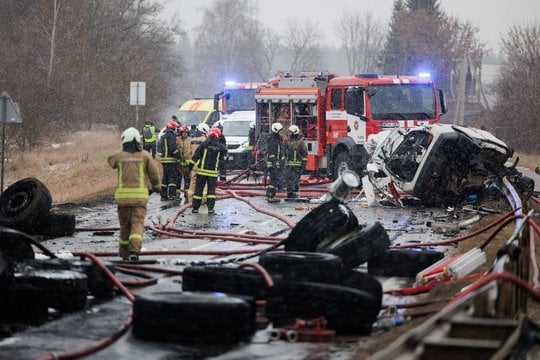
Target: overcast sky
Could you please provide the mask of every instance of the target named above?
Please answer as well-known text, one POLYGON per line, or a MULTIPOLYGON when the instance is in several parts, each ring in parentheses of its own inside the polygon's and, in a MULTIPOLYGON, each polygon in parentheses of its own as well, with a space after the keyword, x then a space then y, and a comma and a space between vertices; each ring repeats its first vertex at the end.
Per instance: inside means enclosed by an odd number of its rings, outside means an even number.
MULTIPOLYGON (((335 24, 343 13, 348 10, 363 11, 370 11, 376 20, 384 24, 389 23, 394 0, 257 0, 251 1, 258 9, 258 19, 266 26, 271 27, 276 33, 281 34, 285 28, 286 21, 290 19, 311 19, 318 21, 327 43, 340 44, 335 34, 335 24)), ((446 13, 463 21, 469 21, 479 28, 479 39, 486 42, 491 49, 498 50, 500 38, 507 32, 510 25, 517 24, 522 25, 540 23, 540 0, 440 0, 441 7, 446 13)), ((166 4, 167 13, 176 13, 182 21, 185 29, 189 31, 201 23, 202 15, 201 9, 210 6, 214 0, 163 0, 166 4)))

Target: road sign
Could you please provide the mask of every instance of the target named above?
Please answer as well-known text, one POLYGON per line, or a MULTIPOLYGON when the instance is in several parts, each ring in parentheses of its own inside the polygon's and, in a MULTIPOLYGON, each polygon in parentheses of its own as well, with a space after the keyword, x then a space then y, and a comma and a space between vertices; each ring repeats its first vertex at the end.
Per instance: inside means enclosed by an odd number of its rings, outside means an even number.
POLYGON ((11 98, 6 91, 0 91, 0 122, 15 123, 22 123, 22 118, 19 111, 18 106, 13 102, 11 98))
POLYGON ((145 82, 131 82, 130 85, 130 105, 145 105, 146 89, 146 87, 145 82))

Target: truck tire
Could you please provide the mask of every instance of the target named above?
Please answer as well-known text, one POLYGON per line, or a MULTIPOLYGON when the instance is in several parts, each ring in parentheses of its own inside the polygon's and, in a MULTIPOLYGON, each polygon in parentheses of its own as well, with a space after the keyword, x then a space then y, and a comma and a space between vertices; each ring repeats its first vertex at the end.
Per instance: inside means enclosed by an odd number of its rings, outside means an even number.
POLYGON ((15 262, 22 262, 22 261, 34 259, 35 255, 29 239, 22 233, 16 230, 8 228, 2 228, 0 231, 0 251, 2 251, 5 257, 15 262))
POLYGON ((267 316, 273 323, 273 327, 290 326, 295 318, 312 319, 323 315, 328 322, 327 327, 341 334, 349 334, 366 335, 370 334, 373 324, 376 320, 381 307, 382 298, 376 298, 378 294, 371 294, 364 291, 337 285, 309 282, 281 282, 271 288, 267 302, 267 316))
POLYGON ((191 266, 184 269, 182 277, 182 291, 206 291, 210 292, 215 291, 230 294, 251 296, 257 299, 265 299, 268 291, 268 287, 262 275, 254 269, 248 268, 235 268, 220 266, 191 266))
POLYGON ((385 230, 378 221, 365 227, 360 226, 330 243, 324 245, 317 248, 317 251, 333 254, 338 256, 342 259, 344 269, 352 269, 366 262, 372 257, 384 252, 390 246, 391 242, 385 230))
POLYGON ((347 151, 343 151, 339 153, 338 154, 334 160, 334 164, 332 176, 332 177, 335 181, 343 171, 348 170, 354 171, 352 161, 347 151))
POLYGON ((322 204, 310 212, 299 221, 289 234, 284 243, 284 247, 285 251, 298 251, 315 252, 320 243, 330 242, 347 233, 358 226, 358 220, 354 213, 343 202, 334 199, 322 204))
POLYGON ((133 307, 133 333, 136 338, 185 343, 200 343, 209 344, 226 343, 231 344, 249 341, 254 333, 255 329, 255 313, 248 302, 236 297, 232 297, 218 293, 196 292, 157 291, 147 294, 136 295, 133 307))
POLYGON ((387 250, 371 258, 368 262, 368 273, 375 276, 388 276, 409 277, 414 278, 418 273, 434 263, 440 260, 444 257, 444 253, 442 252, 430 250, 424 250, 418 251, 402 249, 393 249, 391 250, 387 250))
POLYGON ((27 232, 35 226, 40 224, 48 213, 52 204, 52 199, 49 190, 38 180, 34 178, 26 178, 16 182, 7 188, 0 196, 0 225, 19 229, 27 232))
POLYGON ((288 251, 284 252, 268 252, 262 253, 259 257, 259 264, 263 266, 269 273, 273 277, 279 277, 286 281, 300 281, 331 282, 336 281, 341 271, 342 265, 341 259, 337 256, 330 254, 307 252, 297 252, 288 251))
POLYGON ((61 311, 70 312, 83 310, 86 306, 88 290, 87 276, 79 272, 67 270, 36 270, 38 269, 15 274, 15 282, 19 284, 25 284, 34 286, 45 291, 45 301, 48 307, 51 307, 61 311))
POLYGON ((49 213, 43 220, 43 222, 36 226, 32 229, 32 233, 37 235, 41 235, 47 238, 55 238, 65 236, 70 236, 74 234, 76 229, 76 219, 75 215, 70 214, 58 213, 49 213))

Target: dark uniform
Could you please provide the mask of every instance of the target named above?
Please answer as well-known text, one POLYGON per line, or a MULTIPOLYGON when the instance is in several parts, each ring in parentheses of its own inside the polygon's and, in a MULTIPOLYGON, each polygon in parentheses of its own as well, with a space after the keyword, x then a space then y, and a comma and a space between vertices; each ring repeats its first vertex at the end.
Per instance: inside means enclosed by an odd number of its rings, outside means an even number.
POLYGON ((276 202, 280 200, 276 198, 276 194, 283 186, 283 145, 279 133, 271 133, 267 139, 267 155, 266 166, 270 179, 270 183, 267 187, 266 194, 269 202, 276 202))
POLYGON ((226 148, 220 142, 218 139, 209 136, 197 149, 192 159, 195 163, 197 179, 196 180, 195 192, 193 196, 193 212, 197 213, 202 201, 203 190, 206 184, 207 186, 207 205, 209 213, 214 213, 214 209, 216 198, 215 191, 220 168, 224 162, 224 157, 226 152, 226 148))
POLYGON ((285 184, 287 192, 287 198, 294 198, 298 197, 300 177, 305 167, 307 159, 307 148, 305 142, 296 135, 292 135, 285 148, 285 184))
POLYGON ((178 175, 177 162, 178 152, 176 142, 176 136, 175 129, 168 126, 160 140, 160 159, 163 169, 163 175, 161 187, 161 200, 173 200, 176 196, 176 189, 178 181, 178 175))

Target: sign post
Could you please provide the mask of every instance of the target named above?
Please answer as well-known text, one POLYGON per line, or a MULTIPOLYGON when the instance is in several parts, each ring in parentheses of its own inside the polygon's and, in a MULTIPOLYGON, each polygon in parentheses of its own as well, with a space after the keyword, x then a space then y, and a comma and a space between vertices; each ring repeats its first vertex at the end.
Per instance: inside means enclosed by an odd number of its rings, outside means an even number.
POLYGON ((22 123, 22 118, 19 111, 18 107, 13 102, 8 93, 4 91, 0 91, 0 120, 2 123, 1 153, 1 164, 0 187, 0 195, 3 191, 4 187, 5 149, 5 135, 6 123, 22 123))
POLYGON ((146 89, 145 82, 130 82, 130 105, 136 105, 136 112, 135 127, 139 130, 138 107, 140 105, 145 105, 146 89))

